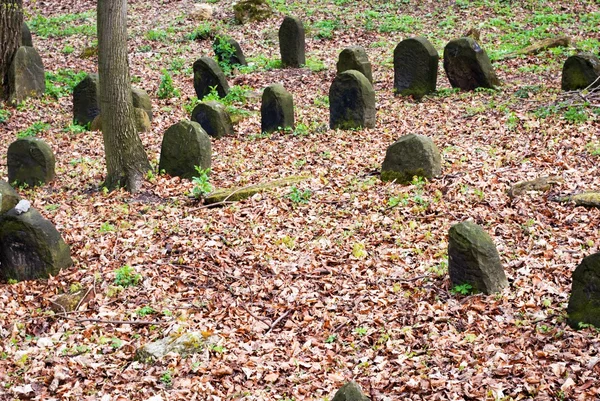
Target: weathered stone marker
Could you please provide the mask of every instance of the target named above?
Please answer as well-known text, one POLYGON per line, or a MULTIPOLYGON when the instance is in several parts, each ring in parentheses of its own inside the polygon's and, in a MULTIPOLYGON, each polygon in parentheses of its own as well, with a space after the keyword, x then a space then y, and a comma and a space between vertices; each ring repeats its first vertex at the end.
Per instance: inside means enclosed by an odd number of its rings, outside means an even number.
POLYGON ((480 226, 468 221, 451 226, 449 231, 448 254, 448 268, 452 286, 471 284, 473 292, 481 292, 488 294, 496 292, 508 286, 508 282, 506 277, 496 248, 490 236, 480 226))
POLYGON ((293 67, 297 68, 306 63, 305 54, 305 33, 303 23, 297 18, 289 16, 286 16, 281 24, 278 35, 279 35, 280 52, 281 56, 282 66, 287 67, 293 67))
POLYGON ((207 134, 214 138, 221 138, 225 136, 233 134, 233 126, 231 118, 224 105, 216 101, 209 101, 198 104, 192 111, 190 119, 200 124, 207 134))
POLYGON ((396 47, 394 51, 394 89, 398 95, 407 96, 414 96, 417 100, 429 93, 435 92, 436 88, 439 57, 438 53, 429 41, 423 37, 415 37, 401 41, 396 47))
POLYGON ((572 275, 572 288, 567 309, 568 319, 568 323, 572 328, 577 329, 581 328, 581 324, 590 324, 600 329, 600 252, 585 257, 581 263, 575 270, 572 275))
POLYGON ((459 88, 463 90, 473 90, 479 87, 492 88, 501 84, 494 71, 488 56, 485 51, 474 39, 462 37, 449 42, 444 49, 444 68, 452 87, 459 88))
POLYGON ((223 36, 217 35, 213 43, 212 47, 215 53, 216 57, 219 62, 224 62, 230 65, 247 65, 246 59, 239 43, 234 39, 230 37, 223 36))
POLYGON ((235 19, 237 23, 242 24, 254 21, 262 21, 268 19, 273 13, 272 9, 267 0, 239 0, 233 7, 235 19))
POLYGON ((371 84, 373 83, 372 71, 372 67, 364 48, 360 46, 352 46, 343 50, 340 54, 336 65, 337 71, 337 75, 348 70, 355 70, 360 72, 368 79, 371 84))
POLYGON ((69 267, 72 263, 69 247, 63 240, 61 236, 52 223, 44 218, 33 208, 24 211, 14 208, 0 216, 0 279, 4 280, 13 279, 19 281, 46 278, 50 275, 55 275, 63 268, 69 267))
POLYGON ((137 349, 134 356, 134 360, 146 363, 153 363, 159 361, 169 354, 174 353, 178 354, 183 357, 200 353, 209 348, 218 344, 220 337, 215 335, 207 337, 200 332, 186 332, 182 334, 176 333, 172 333, 168 336, 150 343, 148 343, 137 349))
POLYGON ((0 214, 2 214, 13 208, 21 199, 21 198, 18 194, 9 183, 3 180, 0 180, 0 214))
POLYGON ((33 47, 21 46, 17 50, 9 68, 8 76, 10 92, 8 102, 14 104, 18 103, 29 97, 38 97, 43 95, 45 91, 45 78, 43 62, 39 54, 33 47))
POLYGON ((87 75, 84 79, 75 86, 73 90, 73 120, 75 124, 84 126, 93 121, 95 117, 100 114, 100 107, 98 102, 99 84, 99 79, 98 74, 93 73, 87 75))
POLYGON ((159 171, 163 170, 169 175, 190 179, 198 174, 195 167, 196 165, 203 169, 207 169, 211 167, 211 143, 208 135, 197 122, 189 121, 182 121, 173 125, 165 132, 162 143, 159 165, 159 171))
POLYGON ((40 139, 29 137, 19 139, 10 144, 7 151, 8 180, 12 184, 20 185, 37 186, 52 181, 55 176, 55 157, 49 145, 40 139))
POLYGON ((280 84, 274 84, 267 87, 264 91, 262 96, 261 113, 261 132, 272 132, 279 129, 294 128, 294 108, 292 95, 280 84))
POLYGON ((569 91, 583 89, 591 85, 592 88, 600 86, 600 61, 598 57, 591 53, 584 52, 570 57, 565 61, 562 72, 561 88, 565 91, 569 91))
POLYGON ((348 70, 336 76, 329 90, 330 114, 330 129, 344 129, 371 128, 375 126, 376 117, 375 102, 375 93, 368 79, 362 74, 355 70, 348 70))
MULTIPOLYGON (((134 113, 134 120, 137 133, 138 132, 148 132, 151 127, 151 123, 147 111, 141 108, 134 107, 133 111, 134 113)), ((90 130, 95 131, 102 131, 102 114, 98 114, 90 124, 90 130)))
POLYGON ((394 181, 398 183, 407 184, 411 182, 414 176, 424 177, 430 179, 441 173, 441 158, 440 153, 437 147, 430 138, 420 135, 410 134, 402 137, 393 144, 388 147, 381 171, 381 177, 382 181, 394 181))
POLYGON ((32 35, 31 34, 30 30, 25 22, 23 22, 21 32, 21 46, 24 46, 33 47, 32 35))
POLYGON ((198 98, 201 99, 212 91, 212 87, 216 87, 217 92, 220 97, 225 97, 229 91, 229 85, 222 71, 215 60, 207 56, 199 58, 193 65, 194 77, 194 87, 198 98))
POLYGON ((151 122, 153 118, 152 106, 150 98, 146 91, 140 88, 132 87, 131 91, 133 104, 133 108, 140 108, 144 110, 148 116, 148 120, 151 122))
POLYGON ((368 397, 364 395, 361 389, 357 383, 353 382, 348 382, 341 387, 335 394, 332 401, 369 401, 368 397))

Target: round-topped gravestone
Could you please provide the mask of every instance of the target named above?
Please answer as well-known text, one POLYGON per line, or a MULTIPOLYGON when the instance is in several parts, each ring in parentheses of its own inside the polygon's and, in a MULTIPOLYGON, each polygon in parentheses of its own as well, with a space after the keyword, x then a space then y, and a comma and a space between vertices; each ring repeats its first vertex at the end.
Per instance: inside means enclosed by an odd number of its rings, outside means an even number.
POLYGON ((567 309, 568 319, 568 324, 575 329, 580 329, 582 324, 590 324, 600 329, 600 252, 585 257, 572 274, 572 287, 567 309))
POLYGON ((368 79, 370 83, 373 83, 372 71, 372 67, 364 48, 360 46, 352 46, 345 49, 340 53, 338 61, 336 65, 337 71, 337 75, 348 70, 355 70, 361 72, 368 79))
POLYGON ((16 52, 10 65, 8 73, 8 79, 10 91, 8 101, 13 104, 18 103, 29 97, 38 97, 43 95, 45 91, 45 76, 43 63, 41 58, 35 48, 27 46, 20 46, 16 52))
POLYGON ((243 24, 247 22, 260 21, 268 19, 273 13, 271 6, 267 0, 239 0, 233 7, 235 19, 237 23, 243 24))
POLYGON ((273 84, 265 89, 262 96, 261 113, 261 132, 272 132, 279 129, 294 128, 294 108, 292 95, 280 84, 273 84))
POLYGON ((491 88, 501 84, 494 71, 489 58, 486 53, 473 38, 467 37, 463 37, 449 42, 444 49, 444 68, 452 87, 464 90, 473 90, 479 87, 491 88))
POLYGON ((190 179, 197 175, 196 166, 202 169, 209 169, 211 166, 211 141, 208 135, 197 122, 189 121, 182 121, 173 125, 165 132, 162 143, 159 165, 159 171, 164 171, 172 176, 178 176, 184 178, 190 179))
POLYGON ((36 186, 52 181, 55 176, 55 157, 50 147, 45 142, 37 138, 30 137, 18 139, 9 145, 7 152, 8 180, 10 184, 36 186))
POLYGON ((143 109, 146 113, 150 122, 152 121, 153 117, 152 106, 150 98, 146 91, 140 88, 132 87, 131 91, 133 104, 133 107, 143 109))
POLYGON ((95 117, 100 114, 100 107, 98 102, 99 84, 99 79, 98 74, 93 73, 88 75, 73 88, 73 123, 84 126, 93 121, 95 117))
POLYGON ((354 70, 348 70, 336 76, 329 90, 330 114, 330 129, 346 129, 371 128, 375 126, 376 113, 375 108, 375 93, 368 79, 361 72, 354 70))
POLYGON ((565 91, 577 90, 586 88, 591 85, 590 89, 600 86, 600 61, 598 57, 591 53, 584 52, 570 57, 565 61, 562 72, 561 88, 565 91))
POLYGON ((23 22, 21 32, 21 46, 26 46, 33 47, 32 36, 30 30, 25 22, 23 22))
POLYGON ((3 180, 0 180, 0 214, 2 214, 13 208, 21 199, 21 198, 18 194, 9 183, 3 180))
POLYGON ((286 16, 281 25, 278 33, 282 66, 287 67, 292 67, 297 68, 306 63, 305 54, 305 33, 303 23, 297 18, 289 16, 286 16))
POLYGON ((204 56, 194 62, 193 66, 194 76, 194 88, 199 99, 203 99, 207 95, 211 93, 212 87, 216 87, 217 92, 220 97, 225 97, 229 91, 229 85, 222 71, 216 61, 209 57, 204 56))
POLYGON ((214 138, 221 138, 227 135, 233 135, 233 126, 231 118, 224 105, 216 101, 209 101, 198 104, 192 111, 190 119, 200 124, 208 135, 214 138))
POLYGON ((341 387, 335 394, 332 401, 369 401, 369 399, 362 391, 358 384, 354 382, 348 382, 341 387))
POLYGON ((437 147, 430 138, 420 135, 410 134, 402 137, 393 144, 388 147, 381 171, 381 177, 382 181, 393 181, 403 184, 407 184, 411 182, 414 176, 424 177, 430 179, 441 173, 441 158, 440 153, 437 147))
POLYGON ((439 57, 438 53, 429 41, 423 37, 415 37, 401 41, 396 47, 394 51, 394 89, 398 95, 407 96, 412 96, 418 99, 429 93, 435 92, 436 88, 439 57))
POLYGON ((218 35, 213 43, 212 47, 215 53, 216 57, 219 62, 224 62, 230 65, 247 65, 246 60, 240 45, 236 40, 230 37, 218 35))

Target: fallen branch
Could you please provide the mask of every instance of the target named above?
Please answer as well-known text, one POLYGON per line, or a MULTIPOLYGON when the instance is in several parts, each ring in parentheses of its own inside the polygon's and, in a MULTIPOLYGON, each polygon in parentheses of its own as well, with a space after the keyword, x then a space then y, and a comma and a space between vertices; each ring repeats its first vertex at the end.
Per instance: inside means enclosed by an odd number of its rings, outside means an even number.
POLYGON ((507 54, 499 58, 498 61, 514 58, 521 55, 531 55, 536 54, 551 48, 560 47, 565 47, 569 46, 570 42, 570 38, 565 36, 560 36, 562 37, 547 38, 535 43, 520 50, 513 52, 507 54))
POLYGON ((161 325, 166 324, 169 322, 159 321, 139 321, 117 320, 107 320, 95 318, 75 318, 61 314, 57 314, 56 316, 79 323, 84 323, 89 322, 106 324, 125 325, 125 324, 132 325, 161 325))
POLYGON ((562 197, 555 197, 550 200, 561 203, 573 202, 578 206, 592 207, 596 207, 600 208, 600 192, 585 192, 562 197))
POLYGON ((273 322, 266 333, 264 334, 267 335, 268 335, 277 324, 288 315, 291 311, 292 310, 288 310, 273 322))

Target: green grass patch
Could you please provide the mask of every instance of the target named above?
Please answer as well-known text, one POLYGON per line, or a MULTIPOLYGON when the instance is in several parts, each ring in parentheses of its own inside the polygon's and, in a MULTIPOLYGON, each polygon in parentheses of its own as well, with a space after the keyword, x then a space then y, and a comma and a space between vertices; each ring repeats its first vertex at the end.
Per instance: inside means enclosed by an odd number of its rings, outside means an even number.
POLYGON ((27 22, 31 31, 37 35, 44 38, 53 37, 65 37, 79 34, 89 36, 96 36, 96 30, 95 11, 88 11, 83 13, 73 14, 66 14, 49 17, 45 17, 41 15, 37 15, 27 22))
POLYGON ((85 72, 77 72, 67 69, 61 69, 55 72, 45 71, 46 94, 55 98, 58 99, 72 94, 74 87, 86 77, 87 73, 85 72))

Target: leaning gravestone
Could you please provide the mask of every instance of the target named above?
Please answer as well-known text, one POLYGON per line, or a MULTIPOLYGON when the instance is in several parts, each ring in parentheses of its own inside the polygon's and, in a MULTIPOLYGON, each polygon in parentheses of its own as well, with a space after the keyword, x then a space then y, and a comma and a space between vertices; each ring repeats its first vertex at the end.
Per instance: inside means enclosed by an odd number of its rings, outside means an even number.
POLYGON ((25 22, 23 22, 21 32, 21 46, 26 46, 33 47, 32 36, 30 30, 25 22))
POLYGON ((10 65, 8 75, 8 79, 10 91, 8 102, 14 104, 19 103, 29 97, 35 97, 42 96, 45 91, 45 78, 43 62, 39 54, 33 47, 21 46, 18 49, 10 65))
POLYGON ((193 64, 194 78, 194 87, 198 98, 201 99, 205 96, 211 93, 212 87, 216 87, 217 92, 220 97, 225 97, 229 91, 229 85, 222 71, 214 59, 205 56, 200 58, 193 64))
POLYGON ((55 157, 50 147, 43 141, 37 138, 20 138, 9 145, 7 152, 8 179, 11 184, 22 185, 35 186, 52 181, 55 176, 55 157))
POLYGON ((581 324, 590 324, 600 329, 600 252, 585 257, 581 263, 575 270, 572 275, 572 288, 567 309, 568 319, 568 323, 572 328, 577 329, 581 328, 581 324))
POLYGON ((132 87, 131 92, 132 96, 133 108, 139 108, 143 109, 146 113, 150 122, 153 120, 152 104, 149 96, 146 91, 140 88, 132 87))
POLYGON ((17 192, 13 188, 9 183, 3 180, 0 180, 0 214, 2 214, 13 208, 21 199, 17 192))
POLYGON ((494 71, 488 56, 475 40, 471 38, 463 37, 449 42, 444 49, 444 68, 452 87, 464 90, 473 90, 479 87, 492 88, 501 84, 494 71))
POLYGON ((473 292, 481 292, 489 294, 499 291, 509 285, 501 264, 497 250, 490 236, 480 226, 468 221, 451 226, 449 231, 448 254, 448 268, 451 282, 453 286, 468 284, 472 286, 473 292))
POLYGON ((261 113, 261 132, 272 132, 279 129, 294 128, 294 108, 292 95, 280 84, 274 84, 267 87, 264 91, 262 96, 261 113))
POLYGON ((375 93, 370 83, 366 77, 358 71, 352 70, 348 70, 336 76, 329 90, 330 114, 330 129, 339 129, 371 128, 375 126, 376 117, 375 104, 375 93))
POLYGON ((381 171, 381 177, 382 181, 393 181, 403 184, 407 184, 411 182, 414 176, 425 177, 429 179, 433 178, 441 173, 441 158, 440 153, 437 147, 430 138, 420 135, 410 134, 402 137, 392 145, 388 147, 381 171))
POLYGON ((231 118, 224 105, 216 101, 209 101, 198 104, 193 110, 191 114, 191 120, 199 123, 209 136, 217 139, 229 135, 233 135, 233 126, 231 118))
POLYGON ((4 280, 13 279, 19 281, 46 278, 50 275, 55 275, 62 269, 72 265, 69 247, 63 240, 61 236, 52 223, 44 218, 35 209, 27 207, 21 208, 17 207, 0 216, 0 279, 4 280))
POLYGON ((363 394, 361 389, 356 382, 348 382, 341 387, 335 394, 332 401, 369 401, 369 398, 363 394))
POLYGON ((436 88, 439 57, 438 53, 428 40, 423 37, 415 37, 401 41, 396 47, 394 51, 394 88, 397 94, 404 96, 412 96, 418 99, 429 93, 435 92, 436 88))
POLYGON ((230 65, 247 65, 246 60, 240 45, 236 40, 230 37, 218 35, 213 43, 212 47, 215 53, 217 60, 222 63, 224 62, 230 65))
POLYGON ((373 83, 372 71, 372 67, 364 48, 360 46, 352 46, 345 49, 340 53, 338 61, 336 65, 338 74, 348 70, 355 70, 360 72, 368 79, 371 84, 373 83))
POLYGON ((282 67, 293 67, 297 68, 306 63, 305 54, 305 33, 303 23, 298 18, 286 16, 281 25, 279 31, 279 41, 282 67))
POLYGON ((208 135, 197 122, 189 121, 182 121, 173 125, 165 132, 162 143, 159 165, 159 171, 164 171, 172 176, 178 176, 184 178, 190 179, 198 174, 194 166, 198 166, 202 169, 209 169, 211 166, 211 143, 208 135))
POLYGON ((89 74, 73 88, 73 120, 75 124, 84 126, 93 121, 95 117, 100 114, 100 109, 98 100, 99 86, 99 79, 98 74, 89 74))
POLYGON ((583 52, 570 57, 565 61, 562 72, 561 88, 565 91, 577 90, 586 88, 591 85, 591 89, 600 86, 600 60, 595 54, 583 52))

